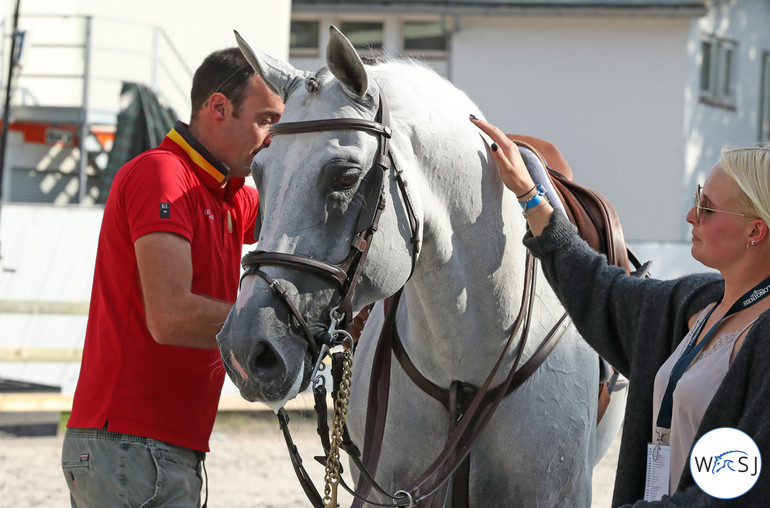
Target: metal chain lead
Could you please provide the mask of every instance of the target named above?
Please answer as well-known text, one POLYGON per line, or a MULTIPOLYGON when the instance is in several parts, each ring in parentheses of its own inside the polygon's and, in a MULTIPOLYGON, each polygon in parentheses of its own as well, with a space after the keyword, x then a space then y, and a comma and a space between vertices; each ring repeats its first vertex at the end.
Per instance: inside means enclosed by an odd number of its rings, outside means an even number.
POLYGON ((335 399, 332 438, 325 468, 325 477, 324 500, 325 508, 338 508, 337 495, 337 490, 340 480, 340 473, 339 452, 343 437, 343 431, 347 414, 350 395, 352 363, 352 352, 349 348, 343 352, 343 376, 335 399))

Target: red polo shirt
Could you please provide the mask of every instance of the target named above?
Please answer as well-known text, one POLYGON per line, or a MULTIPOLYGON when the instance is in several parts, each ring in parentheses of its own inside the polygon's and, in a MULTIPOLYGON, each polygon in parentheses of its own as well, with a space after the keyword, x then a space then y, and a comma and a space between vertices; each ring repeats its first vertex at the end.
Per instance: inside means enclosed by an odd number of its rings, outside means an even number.
POLYGON ((152 438, 200 451, 207 451, 224 377, 219 351, 163 345, 154 340, 147 328, 133 241, 145 234, 160 230, 184 236, 191 244, 193 272, 192 292, 230 302, 236 301, 243 243, 252 243, 258 200, 256 189, 244 185, 244 178, 233 178, 222 187, 228 168, 212 156, 189 132, 184 124, 178 122, 159 147, 139 155, 118 171, 107 199, 99 240, 82 364, 68 427, 101 428, 108 423, 108 430, 152 438))

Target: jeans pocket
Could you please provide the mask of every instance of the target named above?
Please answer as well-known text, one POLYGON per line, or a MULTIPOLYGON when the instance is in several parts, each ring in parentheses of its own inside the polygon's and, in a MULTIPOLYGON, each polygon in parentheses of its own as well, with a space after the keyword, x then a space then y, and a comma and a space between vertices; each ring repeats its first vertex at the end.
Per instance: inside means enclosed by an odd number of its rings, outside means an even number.
POLYGON ((99 482, 94 476, 98 476, 94 469, 91 459, 92 455, 92 451, 90 447, 82 444, 79 440, 74 440, 65 438, 62 449, 61 466, 64 478, 66 482, 71 496, 75 499, 82 499, 93 494, 94 489, 99 482))
POLYGON ((197 471, 197 464, 191 461, 174 447, 160 441, 148 440, 148 445, 157 475, 154 494, 142 504, 139 508, 149 508, 154 506, 175 507, 192 507, 199 506, 201 487, 201 481, 197 471))

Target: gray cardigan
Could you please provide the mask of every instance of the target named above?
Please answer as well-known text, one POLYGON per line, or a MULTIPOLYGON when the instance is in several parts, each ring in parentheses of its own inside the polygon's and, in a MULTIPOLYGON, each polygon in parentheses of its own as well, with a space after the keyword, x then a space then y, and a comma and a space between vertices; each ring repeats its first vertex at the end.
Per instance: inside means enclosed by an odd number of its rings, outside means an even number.
MULTIPOLYGON (((584 339, 630 381, 612 506, 631 504, 643 498, 645 484, 647 444, 651 439, 653 380, 657 371, 687 333, 689 318, 708 304, 719 299, 723 292, 723 280, 718 274, 702 274, 666 281, 628 277, 622 269, 607 265, 606 258, 592 250, 577 234, 562 212, 556 211, 542 234, 537 237, 527 234, 523 242, 541 262, 546 277, 556 292, 584 339)), ((736 427, 753 438, 764 458, 770 456, 770 321, 770 310, 755 322, 705 413, 695 440, 711 429, 722 427, 736 427)), ((637 502, 634 506, 770 506, 770 472, 762 472, 753 488, 735 500, 722 500, 711 497, 698 488, 686 466, 676 492, 656 503, 637 502)))

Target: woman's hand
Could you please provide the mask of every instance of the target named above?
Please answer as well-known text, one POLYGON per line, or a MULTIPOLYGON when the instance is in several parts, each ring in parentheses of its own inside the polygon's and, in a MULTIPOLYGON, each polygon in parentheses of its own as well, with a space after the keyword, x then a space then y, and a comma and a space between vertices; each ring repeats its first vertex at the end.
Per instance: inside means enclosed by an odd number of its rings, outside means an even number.
POLYGON ((523 209, 532 234, 536 236, 540 234, 550 221, 553 209, 548 200, 542 193, 542 187, 537 188, 521 156, 517 145, 512 141, 497 127, 471 115, 470 120, 492 139, 492 155, 496 162, 502 179, 507 188, 514 192, 523 209))
POLYGON ((514 192, 516 196, 520 196, 532 190, 534 183, 519 152, 517 145, 512 141, 497 127, 489 123, 471 116, 470 120, 493 140, 492 150, 492 156, 496 161, 503 181, 507 188, 514 192))

